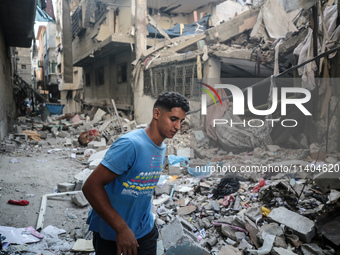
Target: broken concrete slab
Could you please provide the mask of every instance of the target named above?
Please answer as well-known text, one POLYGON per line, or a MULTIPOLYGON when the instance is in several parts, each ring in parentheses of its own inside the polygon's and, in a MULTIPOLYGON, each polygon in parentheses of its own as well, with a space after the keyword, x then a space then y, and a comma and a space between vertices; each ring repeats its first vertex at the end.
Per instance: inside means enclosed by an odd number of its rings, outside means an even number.
POLYGON ((166 255, 175 254, 198 255, 209 255, 210 253, 205 249, 199 245, 197 238, 186 229, 184 228, 179 219, 175 219, 175 220, 165 227, 161 229, 161 234, 166 255))
POLYGON ((61 183, 58 183, 58 192, 64 192, 73 191, 75 187, 75 183, 72 183, 65 182, 61 183))
POLYGON ((272 210, 268 216, 268 219, 275 222, 282 224, 283 224, 292 230, 294 234, 296 234, 300 239, 301 240, 305 242, 310 242, 315 235, 316 234, 315 223, 311 220, 306 217, 299 215, 299 214, 289 210, 284 207, 280 207, 272 210))
POLYGON ((253 28, 256 23, 259 10, 250 10, 239 15, 230 20, 227 21, 222 24, 210 29, 206 31, 208 43, 213 42, 217 40, 221 43, 233 38, 233 37, 253 28))
POLYGON ((108 149, 104 150, 103 150, 96 153, 91 154, 88 160, 88 162, 91 162, 97 159, 101 159, 100 160, 104 158, 105 155, 108 150, 108 149))
POLYGON ((189 158, 189 159, 194 158, 194 150, 191 148, 180 148, 182 149, 178 149, 177 152, 177 156, 183 156, 189 158))
POLYGON ((107 129, 110 124, 111 124, 112 120, 108 120, 106 121, 100 126, 98 130, 101 132, 102 132, 106 129, 107 129))
POLYGON ((185 206, 178 209, 177 213, 179 214, 177 215, 187 215, 193 212, 197 209, 196 206, 188 205, 190 206, 185 206))
POLYGON ((224 236, 229 238, 235 241, 237 241, 236 234, 234 234, 238 231, 234 229, 227 225, 223 225, 222 224, 221 231, 224 236))
POLYGON ((75 204, 80 207, 84 207, 89 204, 83 193, 84 192, 80 192, 78 193, 73 196, 72 195, 71 201, 75 204))
POLYGON ((97 150, 97 151, 101 150, 105 150, 106 148, 106 142, 105 138, 101 138, 101 141, 93 141, 89 142, 87 146, 89 147, 87 148, 93 148, 97 150))
POLYGON ((92 123, 95 123, 100 121, 105 114, 106 116, 106 112, 102 110, 99 108, 98 109, 96 113, 93 118, 92 123))
MULTIPOLYGON (((314 181, 318 186, 321 190, 322 192, 326 193, 330 191, 332 189, 340 189, 340 171, 336 172, 337 171, 329 172, 332 170, 325 172, 321 172, 315 175, 313 179, 314 181)), ((335 166, 339 167, 340 162, 338 162, 338 163, 333 166, 335 166)))
POLYGON ((278 247, 287 248, 287 243, 285 242, 285 238, 284 233, 281 227, 276 223, 272 223, 264 225, 260 228, 260 229, 259 233, 257 235, 259 239, 263 242, 264 241, 262 238, 262 233, 265 232, 271 235, 275 235, 276 237, 275 236, 274 246, 278 247))
POLYGON ((272 250, 271 254, 276 255, 295 255, 298 253, 295 253, 290 250, 279 247, 274 247, 272 250))
POLYGON ((170 183, 166 182, 168 183, 163 184, 165 185, 159 186, 157 185, 155 189, 155 193, 153 193, 157 196, 161 196, 159 195, 165 194, 169 195, 170 193, 170 188, 171 190, 170 183))
POLYGON ((242 255, 243 253, 239 250, 236 248, 232 246, 228 245, 229 246, 223 246, 218 253, 218 255, 242 255))

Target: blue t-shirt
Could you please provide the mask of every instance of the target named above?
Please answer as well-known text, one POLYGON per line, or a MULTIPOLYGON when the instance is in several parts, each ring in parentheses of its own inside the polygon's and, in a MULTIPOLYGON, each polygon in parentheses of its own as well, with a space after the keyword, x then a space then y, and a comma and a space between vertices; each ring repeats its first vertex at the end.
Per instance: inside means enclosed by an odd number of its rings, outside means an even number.
MULTIPOLYGON (((103 165, 113 172, 119 175, 114 181, 106 185, 105 189, 110 199, 111 203, 115 209, 125 221, 131 230, 134 232, 136 239, 143 237, 151 231, 154 223, 151 211, 151 200, 153 193, 161 174, 165 158, 166 145, 157 146, 149 137, 143 128, 130 132, 122 136, 115 141, 105 155, 101 163, 103 165)), ((86 223, 90 225, 89 230, 99 232, 102 238, 109 240, 116 240, 116 232, 102 219, 98 215, 92 208, 86 223)))

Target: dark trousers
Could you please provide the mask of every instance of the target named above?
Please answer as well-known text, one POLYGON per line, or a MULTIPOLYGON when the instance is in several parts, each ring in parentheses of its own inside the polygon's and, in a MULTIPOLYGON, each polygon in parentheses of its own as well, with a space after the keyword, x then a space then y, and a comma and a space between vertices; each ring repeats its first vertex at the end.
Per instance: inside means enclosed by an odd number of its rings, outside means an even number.
MULTIPOLYGON (((155 224, 154 226, 150 233, 141 238, 137 239, 139 246, 137 249, 138 255, 156 255, 157 248, 158 230, 155 224)), ((95 232, 93 232, 93 245, 95 249, 96 255, 117 255, 117 246, 115 241, 107 240, 106 240, 101 237, 99 233, 95 232)))

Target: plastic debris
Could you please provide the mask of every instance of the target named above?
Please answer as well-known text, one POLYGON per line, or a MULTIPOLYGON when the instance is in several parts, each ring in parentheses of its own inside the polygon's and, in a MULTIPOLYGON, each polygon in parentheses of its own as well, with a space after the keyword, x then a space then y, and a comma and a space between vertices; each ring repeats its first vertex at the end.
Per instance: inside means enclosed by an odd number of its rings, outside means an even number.
POLYGON ((9 201, 8 199, 8 203, 17 205, 26 206, 29 204, 29 201, 25 200, 14 200, 10 199, 9 201))

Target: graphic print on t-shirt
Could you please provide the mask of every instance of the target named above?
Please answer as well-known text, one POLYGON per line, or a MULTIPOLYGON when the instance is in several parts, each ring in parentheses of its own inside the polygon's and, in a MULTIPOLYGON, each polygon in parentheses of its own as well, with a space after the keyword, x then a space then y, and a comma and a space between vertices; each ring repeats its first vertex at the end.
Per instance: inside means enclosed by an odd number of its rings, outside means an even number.
POLYGON ((153 193, 153 189, 155 189, 159 180, 163 165, 162 164, 162 157, 157 155, 152 155, 151 159, 150 168, 150 169, 155 171, 145 172, 140 172, 139 175, 129 179, 128 181, 123 182, 124 189, 122 190, 121 194, 124 195, 128 195, 136 197, 145 194, 151 197, 153 193))

